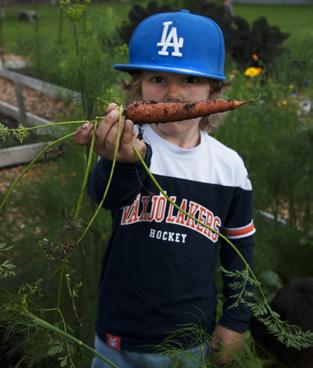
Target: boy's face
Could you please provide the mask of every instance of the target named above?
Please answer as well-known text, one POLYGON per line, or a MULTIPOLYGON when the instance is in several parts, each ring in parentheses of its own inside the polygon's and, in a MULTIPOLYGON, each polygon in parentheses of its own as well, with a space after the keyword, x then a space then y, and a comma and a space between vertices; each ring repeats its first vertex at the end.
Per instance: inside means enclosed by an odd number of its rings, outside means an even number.
MULTIPOLYGON (((150 71, 144 71, 142 77, 141 85, 142 99, 148 101, 148 100, 161 101, 196 101, 209 99, 210 91, 210 86, 208 78, 173 73, 150 71)), ((173 134, 187 133, 188 131, 198 129, 200 118, 196 119, 188 120, 178 123, 159 124, 157 127, 166 133, 173 134)))
POLYGON ((143 100, 167 101, 169 100, 176 101, 174 100, 185 101, 193 101, 204 100, 208 98, 210 93, 210 87, 208 78, 172 73, 148 71, 144 71, 143 74, 141 86, 143 100))

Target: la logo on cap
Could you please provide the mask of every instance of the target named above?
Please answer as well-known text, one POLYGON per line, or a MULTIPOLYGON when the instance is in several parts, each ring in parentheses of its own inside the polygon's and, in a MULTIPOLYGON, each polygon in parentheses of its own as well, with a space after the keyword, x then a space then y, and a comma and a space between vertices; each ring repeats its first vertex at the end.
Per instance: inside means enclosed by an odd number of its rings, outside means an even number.
POLYGON ((168 56, 169 54, 170 53, 166 50, 170 47, 171 47, 175 50, 171 52, 171 56, 182 57, 182 53, 180 52, 180 48, 183 48, 184 38, 180 37, 178 39, 177 32, 177 28, 173 26, 172 26, 170 30, 169 31, 169 27, 174 22, 170 21, 165 21, 167 22, 163 22, 163 30, 161 38, 161 41, 157 43, 157 46, 162 46, 162 49, 158 51, 158 55, 168 56))

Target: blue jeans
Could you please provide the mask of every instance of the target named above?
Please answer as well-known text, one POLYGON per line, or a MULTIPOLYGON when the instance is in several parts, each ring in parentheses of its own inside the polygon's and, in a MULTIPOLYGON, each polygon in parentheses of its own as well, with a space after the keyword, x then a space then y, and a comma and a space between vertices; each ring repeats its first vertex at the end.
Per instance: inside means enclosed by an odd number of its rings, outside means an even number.
MULTIPOLYGON (((118 351, 113 349, 105 343, 96 335, 95 340, 95 350, 102 355, 110 360, 119 368, 188 368, 205 368, 207 364, 209 349, 207 343, 187 350, 180 350, 166 353, 168 354, 146 353, 141 353, 129 351, 118 351)), ((106 363, 96 356, 92 362, 92 368, 111 368, 112 366, 106 363)))

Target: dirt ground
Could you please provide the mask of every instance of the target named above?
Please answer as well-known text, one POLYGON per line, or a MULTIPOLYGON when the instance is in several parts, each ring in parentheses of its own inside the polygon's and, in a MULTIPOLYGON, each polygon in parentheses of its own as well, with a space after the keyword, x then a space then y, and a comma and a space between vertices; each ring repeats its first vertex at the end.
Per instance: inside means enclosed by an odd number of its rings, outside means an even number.
MULTIPOLYGON (((24 98, 25 107, 26 111, 34 114, 48 120, 54 121, 58 120, 58 117, 64 115, 69 115, 73 108, 70 104, 60 100, 42 94, 26 86, 22 86, 22 91, 24 98)), ((17 106, 14 84, 10 81, 0 77, 0 100, 15 106, 17 106)))
MULTIPOLYGON (((0 185, 0 195, 5 193, 14 180, 22 171, 25 167, 25 165, 16 165, 18 166, 13 166, 6 168, 0 169, 0 178, 1 176, 0 185)), ((38 162, 34 165, 32 169, 25 174, 23 181, 30 181, 39 180, 45 170, 54 170, 55 172, 57 166, 56 162, 52 161, 46 161, 44 162, 38 162)))

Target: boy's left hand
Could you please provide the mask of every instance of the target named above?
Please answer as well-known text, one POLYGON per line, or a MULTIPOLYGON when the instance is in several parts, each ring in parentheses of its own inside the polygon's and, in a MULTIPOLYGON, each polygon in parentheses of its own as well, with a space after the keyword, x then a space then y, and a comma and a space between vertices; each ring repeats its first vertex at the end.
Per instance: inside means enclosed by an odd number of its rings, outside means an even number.
POLYGON ((217 325, 213 331, 212 338, 210 346, 211 350, 219 353, 219 355, 215 362, 218 365, 222 365, 230 363, 232 359, 232 355, 241 348, 244 342, 245 337, 243 333, 239 333, 239 332, 231 330, 220 325, 217 325))

